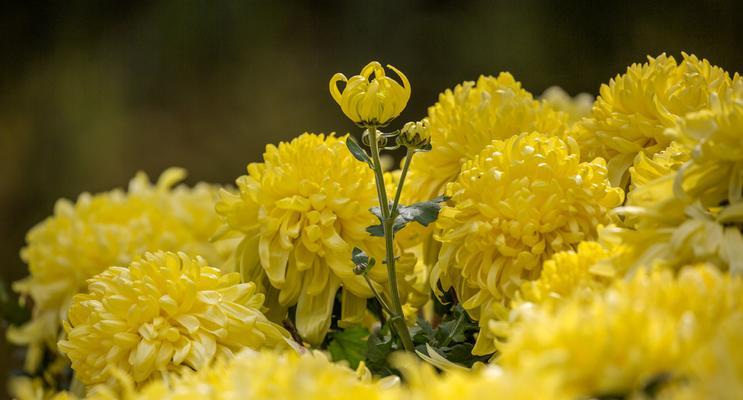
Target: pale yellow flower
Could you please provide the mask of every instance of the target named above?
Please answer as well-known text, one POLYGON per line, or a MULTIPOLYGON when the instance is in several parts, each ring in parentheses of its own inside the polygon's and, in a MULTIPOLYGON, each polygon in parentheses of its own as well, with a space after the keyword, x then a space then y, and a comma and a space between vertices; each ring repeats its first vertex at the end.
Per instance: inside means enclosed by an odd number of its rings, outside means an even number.
MULTIPOLYGON (((370 279, 380 285, 377 289, 382 292, 387 280, 387 272, 383 263, 384 240, 370 236, 365 227, 380 223, 368 210, 378 204, 372 169, 352 156, 345 145, 345 137, 304 134, 290 142, 267 146, 263 162, 250 164, 247 175, 237 179, 238 193, 223 191, 217 210, 231 230, 239 232, 243 239, 237 250, 237 261, 245 279, 261 283, 266 278, 269 314, 283 317, 281 310, 296 305, 296 326, 300 334, 312 344, 319 344, 330 326, 333 303, 338 289, 342 287, 342 324, 360 323, 366 310, 366 299, 373 295, 364 278, 354 274, 351 259, 352 248, 358 247, 377 258, 377 265, 369 273, 370 279)), ((414 256, 398 253, 402 258, 397 265, 400 279, 411 272, 415 263, 414 256)))
POLYGON ((446 183, 455 180, 465 161, 475 156, 494 139, 505 139, 523 132, 540 131, 548 134, 563 135, 567 125, 567 116, 533 98, 510 73, 500 73, 498 77, 482 76, 476 82, 466 82, 439 95, 439 101, 428 110, 429 129, 431 136, 432 151, 416 155, 411 166, 411 178, 409 185, 417 200, 427 200, 443 193, 446 183))
MULTIPOLYGON (((438 260, 431 274, 431 285, 436 290, 439 283, 443 289, 453 288, 458 298, 473 317, 478 319, 480 307, 488 309, 492 302, 505 302, 512 297, 523 281, 538 278, 543 261, 557 252, 574 248, 580 241, 595 239, 598 225, 610 223, 607 211, 621 203, 624 192, 609 185, 603 160, 597 159, 591 162, 581 162, 577 145, 570 138, 567 143, 558 137, 536 133, 518 135, 504 141, 495 140, 472 160, 465 163, 457 180, 448 186, 447 193, 451 198, 450 203, 442 208, 436 225, 441 231, 435 236, 442 244, 438 260)), ((494 349, 478 340, 477 353, 486 354, 494 349)))
POLYGON ((346 116, 360 126, 385 126, 402 112, 406 106, 411 94, 410 84, 406 76, 394 67, 390 65, 386 66, 397 74, 401 81, 402 85, 391 78, 387 77, 381 64, 373 60, 364 67, 359 75, 353 76, 349 79, 341 73, 336 73, 331 79, 329 83, 330 92, 333 98, 339 105, 346 116), (347 83, 342 92, 337 88, 340 81, 347 83))
POLYGON ((560 386, 580 398, 590 398, 609 394, 627 396, 638 393, 652 381, 667 373, 671 379, 683 379, 684 366, 698 349, 705 345, 725 321, 734 317, 739 318, 743 309, 743 281, 738 277, 732 277, 706 264, 683 269, 678 277, 668 269, 639 270, 630 281, 618 280, 606 292, 597 294, 590 300, 576 295, 556 307, 538 307, 522 314, 509 339, 502 347, 498 361, 506 370, 529 371, 540 376, 554 376, 561 381, 560 386))
MULTIPOLYGON (((375 382, 368 376, 359 377, 357 373, 346 366, 330 362, 322 353, 314 352, 301 355, 294 352, 281 352, 243 350, 232 361, 222 360, 209 367, 196 372, 186 372, 180 377, 173 377, 169 380, 156 382, 147 386, 140 391, 126 393, 121 397, 126 400, 171 399, 176 400, 198 399, 233 400, 243 399, 260 400, 278 399, 291 400, 323 400, 344 399, 373 400, 389 398, 384 395, 386 391, 396 391, 396 385, 390 380, 375 382)), ((103 392, 97 395, 96 399, 115 399, 115 395, 103 392)))
POLYGON ((89 280, 88 293, 75 295, 67 315, 69 320, 64 322, 66 338, 58 343, 60 350, 70 359, 77 378, 87 385, 116 383, 111 371, 117 370, 130 375, 133 381, 137 384, 156 378, 162 374, 185 367, 197 370, 206 366, 218 356, 229 356, 243 348, 283 348, 288 346, 288 333, 281 327, 268 321, 260 311, 264 298, 263 294, 256 294, 254 283, 240 283, 239 273, 223 274, 220 270, 209 266, 202 257, 193 258, 183 253, 157 252, 146 253, 142 259, 133 262, 127 267, 112 267, 89 280))
POLYGON ((12 343, 30 346, 25 364, 28 372, 36 369, 45 348, 56 349, 60 323, 64 318, 73 295, 85 289, 87 279, 113 265, 126 264, 146 251, 161 249, 189 251, 207 258, 212 265, 230 268, 225 262, 235 245, 227 241, 216 245, 208 241, 221 223, 214 209, 217 188, 201 183, 192 188, 175 185, 185 177, 185 170, 173 168, 163 172, 156 184, 151 184, 145 173, 140 173, 130 182, 128 192, 119 190, 93 195, 85 193, 80 195, 76 203, 63 199, 57 201, 53 215, 31 229, 27 235, 27 244, 21 252, 22 259, 28 264, 30 276, 13 284, 14 289, 30 299, 33 305, 33 320, 22 327, 8 329, 8 338, 12 343))
MULTIPOLYGON (((385 392, 391 394, 397 394, 397 399, 404 400, 448 400, 452 399, 463 400, 502 399, 524 400, 551 399, 556 400, 573 398, 558 386, 559 381, 552 377, 538 376, 527 371, 519 371, 515 373, 503 369, 495 365, 490 365, 470 370, 452 370, 439 373, 429 364, 407 354, 398 353, 393 355, 393 360, 396 367, 401 370, 405 379, 405 385, 396 392, 385 392)), ((385 398, 391 399, 389 395, 385 398)))
POLYGON ((554 109, 562 112, 566 114, 570 123, 572 124, 589 115, 594 101, 594 97, 587 93, 580 93, 573 98, 559 86, 552 86, 545 90, 540 97, 543 102, 554 109))
POLYGON ((722 69, 712 65, 706 60, 682 52, 683 60, 679 63, 672 57, 662 54, 656 58, 648 57, 646 64, 632 64, 623 75, 618 75, 607 84, 601 86, 600 95, 594 104, 591 115, 580 123, 576 137, 580 142, 584 156, 601 156, 606 158, 612 184, 625 187, 629 177, 627 171, 638 153, 643 152, 650 156, 666 148, 671 140, 664 133, 665 129, 673 126, 677 118, 708 107, 711 94, 723 92, 731 83, 729 75, 722 69))

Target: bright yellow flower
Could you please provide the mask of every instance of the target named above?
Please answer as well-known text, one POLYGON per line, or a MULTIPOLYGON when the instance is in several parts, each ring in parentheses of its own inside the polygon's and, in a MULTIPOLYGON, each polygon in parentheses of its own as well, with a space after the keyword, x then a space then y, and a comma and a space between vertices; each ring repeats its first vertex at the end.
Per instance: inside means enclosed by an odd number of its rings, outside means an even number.
POLYGON ((111 371, 117 370, 130 375, 135 383, 140 384, 167 372, 186 367, 197 370, 207 365, 218 356, 229 356, 243 348, 287 348, 288 333, 281 327, 268 321, 260 311, 264 298, 263 294, 256 294, 254 283, 240 283, 240 275, 236 273, 223 274, 220 270, 209 266, 202 257, 193 258, 183 253, 157 252, 146 253, 142 259, 133 262, 127 267, 112 267, 89 280, 88 293, 75 295, 64 326, 67 337, 58 344, 60 351, 69 357, 78 379, 87 385, 116 382, 111 371))
POLYGON ((447 182, 455 180, 463 163, 476 155, 494 139, 505 139, 523 132, 538 131, 550 134, 563 135, 567 122, 567 116, 536 100, 508 73, 501 73, 498 77, 482 76, 476 82, 466 82, 440 94, 439 101, 428 110, 429 129, 431 136, 432 151, 416 155, 412 163, 410 185, 418 200, 428 200, 442 193, 447 182))
POLYGON ((208 241, 221 222, 214 210, 217 188, 201 183, 192 188, 181 186, 173 187, 185 177, 185 170, 173 168, 164 172, 154 186, 144 173, 140 173, 130 182, 128 192, 117 190, 95 195, 81 194, 76 203, 63 199, 57 201, 53 215, 31 229, 26 238, 27 245, 21 252, 22 259, 28 264, 30 276, 15 283, 13 287, 23 295, 29 296, 33 303, 33 320, 20 328, 11 328, 8 333, 9 340, 16 344, 30 346, 26 362, 27 369, 32 372, 36 369, 45 347, 55 350, 60 326, 73 295, 85 289, 87 279, 101 272, 110 266, 126 264, 146 251, 157 250, 182 250, 201 255, 214 265, 225 266, 225 262, 234 247, 229 241, 215 245, 208 241))
POLYGON ((677 126, 668 130, 668 134, 692 149, 692 159, 683 166, 676 178, 675 195, 683 199, 700 200, 706 207, 715 207, 726 204, 736 208, 734 221, 743 224, 743 80, 737 76, 735 86, 723 93, 712 94, 709 109, 691 113, 679 120, 677 126))
MULTIPOLYGON (((384 399, 384 392, 396 390, 393 381, 387 380, 372 382, 370 378, 359 378, 356 372, 343 365, 330 362, 322 353, 314 352, 301 355, 294 352, 277 352, 244 350, 231 361, 222 360, 209 367, 196 372, 188 372, 179 377, 174 377, 168 381, 159 381, 147 386, 139 392, 124 393, 124 400, 172 399, 177 400, 197 399, 234 400, 242 399, 261 400, 277 399, 292 400, 321 400, 346 399, 371 400, 384 399)), ((117 397, 111 394, 101 393, 95 398, 100 399, 112 399, 117 397)))
MULTIPOLYGON (((278 309, 296 305, 296 326, 300 334, 311 343, 319 344, 330 326, 333 303, 338 290, 342 285, 342 323, 360 323, 366 308, 366 299, 373 296, 364 278, 354 274, 351 256, 353 247, 358 247, 377 258, 379 264, 368 273, 372 281, 386 286, 387 273, 381 261, 384 250, 383 240, 369 236, 365 228, 379 222, 368 210, 378 204, 373 173, 367 165, 356 160, 346 148, 344 137, 304 134, 290 142, 267 146, 263 163, 253 163, 248 166, 248 174, 237 179, 238 193, 223 191, 216 209, 230 228, 241 233, 243 240, 238 248, 237 261, 246 280, 261 282, 267 277, 268 305, 271 316, 278 309)), ((402 257, 398 265, 401 278, 412 271, 415 259, 399 253, 402 257)))
MULTIPOLYGON (((624 192, 609 185, 603 160, 597 159, 591 162, 580 162, 578 145, 570 139, 566 142, 557 137, 534 132, 515 136, 505 141, 495 140, 472 160, 465 163, 457 180, 448 186, 447 193, 451 198, 450 204, 442 208, 436 226, 442 230, 435 236, 442 244, 438 260, 431 274, 431 283, 434 289, 439 281, 444 290, 453 287, 463 305, 474 318, 479 318, 479 307, 489 308, 491 302, 504 302, 511 298, 523 281, 538 278, 543 261, 555 253, 573 248, 581 241, 595 239, 598 225, 610 223, 607 211, 621 203, 624 192)), ((478 352, 492 352, 490 347, 478 347, 478 352)))
POLYGON ((639 152, 644 152, 649 156, 666 148, 671 141, 664 133, 665 129, 673 126, 677 118, 708 107, 710 94, 723 92, 731 83, 729 75, 719 67, 713 66, 706 60, 682 53, 684 59, 679 65, 674 58, 662 54, 656 58, 648 57, 648 63, 631 65, 623 75, 618 75, 608 83, 601 86, 600 95, 594 104, 591 115, 581 123, 583 131, 576 136, 586 136, 588 140, 580 140, 584 156, 598 155, 607 159, 611 181, 615 185, 626 186, 628 176, 626 172, 639 152))
POLYGON ((525 282, 521 288, 519 297, 520 301, 538 304, 542 303, 557 302, 574 295, 578 295, 589 298, 597 292, 601 292, 616 279, 622 276, 622 271, 617 271, 609 261, 610 256, 619 250, 609 250, 603 245, 597 242, 586 241, 579 244, 576 251, 570 250, 557 253, 543 264, 541 274, 537 280, 525 282))
POLYGON ((353 76, 349 79, 341 73, 336 73, 329 82, 330 93, 347 117, 362 127, 371 126, 385 126, 402 112, 406 106, 411 94, 410 84, 406 76, 394 67, 390 65, 386 66, 397 74, 401 81, 402 85, 391 78, 387 77, 381 64, 373 60, 362 69, 360 75, 353 76), (342 92, 338 88, 338 81, 346 82, 346 86, 342 92))
POLYGON ((609 394, 630 396, 664 373, 675 379, 683 379, 684 365, 695 351, 705 345, 727 319, 740 317, 743 309, 743 281, 738 277, 732 277, 707 264, 683 269, 677 278, 672 271, 664 269, 639 270, 630 281, 618 280, 605 293, 595 295, 591 302, 581 296, 574 296, 557 307, 542 307, 523 314, 508 340, 502 347, 499 362, 506 370, 525 371, 558 378, 563 388, 581 398, 596 397, 609 394))
POLYGON ((540 98, 546 104, 554 109, 562 112, 566 114, 570 123, 572 124, 589 115, 594 101, 594 97, 587 93, 581 93, 573 97, 558 86, 552 86, 544 91, 540 98))

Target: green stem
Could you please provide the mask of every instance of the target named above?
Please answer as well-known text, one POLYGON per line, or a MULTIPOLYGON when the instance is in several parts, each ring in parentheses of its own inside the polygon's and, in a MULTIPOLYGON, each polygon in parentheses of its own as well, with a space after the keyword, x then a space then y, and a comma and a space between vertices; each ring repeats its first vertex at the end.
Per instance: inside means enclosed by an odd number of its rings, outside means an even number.
POLYGON ((363 276, 367 283, 370 288, 374 294, 380 304, 383 308, 389 315, 393 315, 393 313, 388 305, 387 305, 382 296, 376 289, 367 274, 364 274, 363 276))
POLYGON ((400 195, 402 195, 402 187, 405 183, 405 178, 408 174, 408 168, 410 168, 410 162, 413 158, 414 151, 410 151, 409 148, 406 154, 405 152, 405 161, 402 165, 402 172, 400 172, 400 180, 397 184, 397 190, 395 193, 395 199, 392 203, 392 207, 390 210, 390 214, 394 216, 397 212, 397 206, 400 205, 400 195))
POLYGON ((384 177, 381 165, 377 140, 377 131, 375 126, 369 127, 369 139, 371 150, 376 183, 382 217, 382 222, 384 233, 386 249, 386 262, 388 274, 388 280, 392 310, 390 321, 398 335, 406 351, 412 351, 414 347, 406 324, 403 315, 402 307, 400 299, 395 266, 394 245, 394 232, 393 230, 394 218, 391 214, 384 181, 384 177))

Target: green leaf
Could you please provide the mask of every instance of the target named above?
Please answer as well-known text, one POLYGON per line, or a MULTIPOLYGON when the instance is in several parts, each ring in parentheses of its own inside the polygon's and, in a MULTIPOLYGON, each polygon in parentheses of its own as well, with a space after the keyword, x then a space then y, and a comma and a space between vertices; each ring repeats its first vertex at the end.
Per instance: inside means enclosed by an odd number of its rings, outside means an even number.
POLYGON ((445 196, 441 196, 431 200, 417 203, 407 206, 400 206, 398 211, 401 217, 407 221, 414 221, 424 226, 428 226, 430 223, 435 221, 438 217, 439 212, 441 208, 441 203, 449 198, 445 196))
POLYGON ((389 363, 389 356, 397 349, 391 336, 385 335, 372 334, 368 337, 366 365, 372 373, 379 376, 387 376, 396 374, 395 370, 389 363))
POLYGON ((332 333, 332 338, 327 348, 333 360, 334 361, 347 360, 351 368, 356 369, 361 361, 365 360, 367 353, 367 339, 369 336, 369 332, 366 328, 359 326, 354 326, 341 331, 332 333))
POLYGON ((368 155, 356 142, 353 138, 349 136, 346 141, 347 147, 352 155, 358 160, 366 163, 370 168, 374 168, 373 167, 372 161, 368 155))
MULTIPOLYGON (((395 233, 401 230, 409 223, 414 221, 424 226, 426 226, 435 221, 438 217, 442 202, 449 199, 445 196, 441 196, 431 200, 412 204, 408 206, 402 205, 398 205, 398 214, 395 218, 393 225, 393 232, 395 233)), ((384 233, 383 224, 379 224, 370 226, 365 229, 371 236, 383 237, 384 233)), ((373 214, 382 222, 381 212, 379 207, 372 207, 369 211, 373 214)))

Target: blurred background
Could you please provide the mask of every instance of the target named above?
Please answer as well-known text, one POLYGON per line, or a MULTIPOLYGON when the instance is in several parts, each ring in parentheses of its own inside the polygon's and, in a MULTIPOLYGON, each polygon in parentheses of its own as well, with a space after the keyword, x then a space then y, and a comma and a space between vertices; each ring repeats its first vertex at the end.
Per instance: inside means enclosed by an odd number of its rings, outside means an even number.
MULTIPOLYGON (((441 91, 478 76, 508 70, 536 95, 551 85, 559 85, 572 94, 586 92, 596 95, 599 86, 631 64, 665 51, 677 57, 681 51, 693 52, 730 71, 743 71, 743 23, 743 3, 739 0, 698 0, 685 5, 678 2, 530 1, 465 1, 461 0, 415 1, 169 1, 0 2, 0 266, 0 298, 12 299, 8 284, 28 273, 17 255, 28 229, 51 213, 56 198, 74 198, 82 191, 96 192, 126 185, 136 171, 143 170, 155 177, 168 166, 182 166, 190 170, 189 182, 208 181, 227 184, 244 172, 246 163, 259 160, 266 144, 286 140, 304 132, 355 132, 353 125, 345 118, 328 93, 328 79, 337 71, 355 75, 371 58, 398 66, 410 78, 414 94, 399 123, 422 117, 441 91)), ((18 363, 5 357, 0 362, 0 383, 18 363)), ((0 355, 12 353, 0 329, 0 355)), ((24 317, 6 306, 4 312, 18 319, 24 317)))

